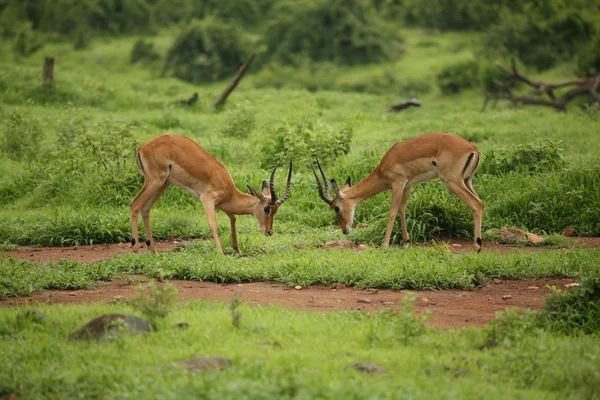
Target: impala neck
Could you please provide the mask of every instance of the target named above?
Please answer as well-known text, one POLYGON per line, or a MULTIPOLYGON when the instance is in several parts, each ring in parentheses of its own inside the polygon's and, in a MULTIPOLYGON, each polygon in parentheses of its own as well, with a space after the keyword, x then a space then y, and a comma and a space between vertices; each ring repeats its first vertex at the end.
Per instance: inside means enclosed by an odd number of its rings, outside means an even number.
POLYGON ((259 200, 252 196, 235 189, 235 190, 231 197, 226 201, 219 204, 218 208, 224 211, 229 214, 243 215, 248 214, 252 214, 252 208, 257 204, 259 200))
POLYGON ((389 189, 389 185, 388 182, 380 177, 377 171, 374 171, 355 185, 346 190, 343 194, 344 198, 351 200, 353 203, 357 204, 385 190, 389 189))

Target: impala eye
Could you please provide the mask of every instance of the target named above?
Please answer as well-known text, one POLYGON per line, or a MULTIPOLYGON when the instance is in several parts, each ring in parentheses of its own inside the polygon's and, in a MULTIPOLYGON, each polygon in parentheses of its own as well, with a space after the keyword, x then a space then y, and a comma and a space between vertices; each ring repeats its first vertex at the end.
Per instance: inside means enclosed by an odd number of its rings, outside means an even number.
POLYGON ((339 213, 340 209, 340 207, 339 206, 335 206, 334 209, 336 213, 339 213))
POLYGON ((265 206, 264 211, 266 214, 270 214, 271 211, 270 207, 266 207, 265 206))

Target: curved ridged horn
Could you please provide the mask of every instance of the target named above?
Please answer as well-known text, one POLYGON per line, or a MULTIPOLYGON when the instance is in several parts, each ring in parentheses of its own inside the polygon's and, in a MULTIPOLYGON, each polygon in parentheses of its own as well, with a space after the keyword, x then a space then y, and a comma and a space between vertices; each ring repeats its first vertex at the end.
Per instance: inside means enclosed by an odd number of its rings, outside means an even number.
POLYGON ((281 199, 277 200, 277 204, 280 205, 288 199, 290 195, 291 191, 291 185, 292 165, 292 159, 290 159, 290 163, 287 181, 286 188, 285 192, 281 199))
POLYGON ((340 191, 340 190, 335 179, 331 179, 331 185, 334 192, 336 196, 341 197, 342 197, 340 191))
POLYGON ((311 161, 311 167, 313 171, 316 180, 319 193, 320 197, 328 204, 331 204, 333 201, 329 194, 329 188, 327 180, 318 160, 319 159, 314 156, 322 176, 325 187, 325 190, 322 184, 314 167, 312 160, 311 161))
POLYGON ((275 173, 277 169, 281 164, 283 160, 282 158, 279 163, 273 169, 271 174, 269 183, 269 187, 271 194, 270 204, 272 205, 276 204, 276 203, 278 199, 275 190, 274 183, 274 179, 275 173))

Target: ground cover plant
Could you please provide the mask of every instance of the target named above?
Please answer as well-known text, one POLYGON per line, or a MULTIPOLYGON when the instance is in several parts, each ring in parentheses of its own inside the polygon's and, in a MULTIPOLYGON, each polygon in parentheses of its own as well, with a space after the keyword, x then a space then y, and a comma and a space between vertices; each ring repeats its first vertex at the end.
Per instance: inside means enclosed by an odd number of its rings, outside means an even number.
MULTIPOLYGON (((160 280, 179 279, 221 282, 272 281, 286 286, 343 285, 365 288, 473 290, 492 279, 577 278, 582 286, 552 294, 541 313, 509 310, 486 328, 455 331, 429 330, 409 299, 393 312, 324 314, 208 302, 175 303, 176 293, 149 285, 137 302, 66 307, 34 305, 41 315, 29 308, 0 308, 0 397, 16 394, 23 398, 367 398, 598 398, 598 284, 600 251, 571 245, 563 235, 600 236, 599 107, 579 98, 566 112, 499 105, 480 112, 484 95, 500 77, 492 62, 516 57, 520 70, 545 82, 597 74, 598 10, 589 0, 504 2, 455 1, 451 8, 444 2, 359 0, 351 8, 339 1, 253 1, 139 0, 124 2, 99 0, 44 2, 0 0, 0 228, 0 252, 24 245, 74 246, 130 241, 129 203, 144 183, 133 156, 140 143, 167 131, 196 140, 227 166, 240 190, 259 184, 282 157, 294 157, 291 199, 275 216, 273 237, 264 237, 250 217, 238 218, 240 256, 231 251, 229 220, 223 213, 217 216, 225 257, 216 255, 201 204, 182 190, 170 187, 153 208, 153 232, 156 239, 198 239, 169 254, 124 254, 102 262, 80 263, 64 259, 51 263, 21 262, 0 254, 0 298, 24 296, 46 289, 88 289, 125 274, 143 274, 160 280), (474 143, 483 155, 473 185, 484 203, 484 253, 457 253, 444 246, 403 248, 399 222, 392 230, 392 249, 381 249, 391 198, 388 191, 359 204, 354 221, 362 227, 343 238, 336 218, 319 198, 308 159, 315 153, 332 179, 357 182, 372 171, 393 143, 427 132, 452 132, 474 143), (149 318, 157 329, 146 335, 120 338, 110 343, 67 340, 78 327, 103 313, 124 313, 149 318), (496 240, 498 229, 516 227, 545 236, 549 251, 485 252, 485 241, 496 240), (234 361, 225 371, 192 374, 170 366, 174 361, 214 354, 234 361), (220 110, 212 105, 244 59, 254 51, 258 55, 242 81, 220 110), (44 89, 40 76, 45 55, 56 57, 54 89, 44 89), (367 245, 364 252, 323 249, 324 242, 342 238, 367 245), (392 114, 384 110, 415 95, 422 105, 392 114), (355 362, 382 365, 388 372, 374 375, 354 369, 355 362), (190 324, 188 329, 174 328, 179 321, 190 324), (302 23, 310 15, 313 25, 302 23)), ((415 186, 406 209, 410 238, 419 244, 438 237, 472 238, 472 212, 438 181, 415 186)), ((283 173, 274 184, 285 187, 283 173)))

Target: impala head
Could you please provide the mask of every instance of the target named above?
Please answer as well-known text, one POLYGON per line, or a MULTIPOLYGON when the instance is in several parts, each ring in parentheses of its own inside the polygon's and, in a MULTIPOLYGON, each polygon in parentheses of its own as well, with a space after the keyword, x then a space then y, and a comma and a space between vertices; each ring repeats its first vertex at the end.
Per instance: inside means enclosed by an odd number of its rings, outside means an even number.
POLYGON ((271 236, 273 233, 273 218, 279 208, 290 196, 292 167, 292 159, 290 162, 286 188, 284 195, 280 198, 277 196, 274 185, 274 177, 277 169, 283 160, 281 160, 272 171, 269 183, 265 181, 262 182, 262 191, 258 191, 252 187, 248 186, 251 195, 259 200, 257 204, 252 207, 252 213, 258 221, 262 231, 267 236, 271 236))
POLYGON ((319 161, 315 158, 321 175, 323 179, 323 183, 322 184, 311 160, 311 167, 315 176, 320 197, 325 202, 329 205, 331 209, 335 212, 341 227, 343 233, 348 234, 351 232, 356 204, 345 197, 344 192, 351 187, 351 181, 349 177, 341 189, 333 178, 330 182, 334 193, 333 199, 330 195, 330 187, 327 179, 320 165, 319 161))

